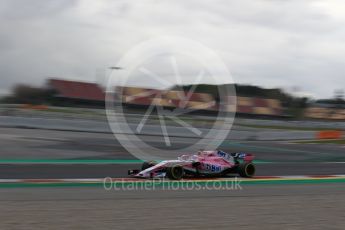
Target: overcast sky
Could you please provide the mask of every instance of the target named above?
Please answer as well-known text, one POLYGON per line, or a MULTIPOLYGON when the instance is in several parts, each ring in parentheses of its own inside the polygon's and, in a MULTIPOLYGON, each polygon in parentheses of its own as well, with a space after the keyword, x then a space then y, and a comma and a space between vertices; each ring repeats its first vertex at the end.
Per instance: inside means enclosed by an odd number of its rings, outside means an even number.
POLYGON ((160 36, 180 36, 200 42, 217 53, 223 60, 232 74, 235 82, 253 84, 268 87, 280 87, 290 91, 294 88, 318 98, 332 96, 335 89, 344 89, 345 81, 345 2, 341 0, 211 0, 176 0, 172 1, 156 0, 120 1, 78 0, 0 0, 0 60, 1 92, 9 91, 14 84, 23 83, 42 85, 47 78, 52 77, 89 81, 100 81, 100 75, 107 66, 114 66, 126 52, 139 43, 160 36))

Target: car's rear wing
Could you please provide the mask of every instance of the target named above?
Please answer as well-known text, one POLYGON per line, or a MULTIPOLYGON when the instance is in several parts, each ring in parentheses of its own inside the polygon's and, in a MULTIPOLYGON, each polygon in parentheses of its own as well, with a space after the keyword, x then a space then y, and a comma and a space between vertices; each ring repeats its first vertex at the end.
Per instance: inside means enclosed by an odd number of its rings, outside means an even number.
POLYGON ((250 162, 254 160, 255 156, 253 154, 243 153, 227 153, 223 151, 219 150, 218 152, 217 150, 217 155, 225 159, 226 160, 230 161, 231 159, 242 160, 245 162, 250 162))
MULTIPOLYGON (((238 153, 237 155, 237 159, 240 159, 244 161, 245 162, 250 162, 254 160, 255 156, 253 154, 243 153, 238 153)), ((235 157, 236 159, 236 156, 235 157)))

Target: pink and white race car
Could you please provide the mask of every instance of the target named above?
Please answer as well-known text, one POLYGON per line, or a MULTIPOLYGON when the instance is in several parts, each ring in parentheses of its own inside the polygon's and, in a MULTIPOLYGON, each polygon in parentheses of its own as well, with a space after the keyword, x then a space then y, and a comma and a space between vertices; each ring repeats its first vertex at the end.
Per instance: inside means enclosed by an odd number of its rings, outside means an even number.
POLYGON ((154 162, 144 162, 141 170, 129 170, 128 174, 135 177, 144 178, 161 178, 166 177, 173 180, 179 180, 185 177, 221 177, 230 174, 238 174, 242 177, 253 177, 255 173, 255 167, 252 162, 254 158, 253 154, 239 153, 228 153, 218 150, 213 151, 200 151, 196 154, 179 156, 177 160, 165 160, 158 163, 154 162))

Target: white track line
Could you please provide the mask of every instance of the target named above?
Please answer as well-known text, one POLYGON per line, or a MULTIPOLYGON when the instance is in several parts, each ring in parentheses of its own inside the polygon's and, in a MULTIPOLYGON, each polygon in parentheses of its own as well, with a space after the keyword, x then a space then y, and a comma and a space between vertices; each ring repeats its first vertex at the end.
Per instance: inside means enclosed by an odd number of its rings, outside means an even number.
MULTIPOLYGON (((62 179, 0 179, 0 183, 102 183, 106 181, 105 178, 66 178, 62 179)), ((248 181, 274 180, 286 180, 317 179, 332 179, 332 178, 336 179, 345 178, 345 174, 336 175, 314 175, 316 176, 308 175, 284 176, 267 176, 252 178, 243 178, 237 177, 237 179, 248 181)), ((195 179, 189 180, 187 179, 179 181, 181 182, 193 182, 222 181, 233 180, 235 177, 231 178, 227 178, 207 179, 195 179)), ((143 182, 148 181, 152 182, 152 180, 148 180, 135 178, 111 178, 113 182, 143 182)), ((165 182, 169 182, 171 180, 165 180, 165 182)), ((159 180, 156 181, 159 182, 159 180)))

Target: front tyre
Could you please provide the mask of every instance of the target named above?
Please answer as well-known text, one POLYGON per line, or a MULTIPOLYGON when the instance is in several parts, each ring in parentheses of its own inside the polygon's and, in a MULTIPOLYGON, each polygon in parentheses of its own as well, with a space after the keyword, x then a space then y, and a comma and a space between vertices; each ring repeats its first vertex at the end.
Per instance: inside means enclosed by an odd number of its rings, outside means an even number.
POLYGON ((175 165, 171 167, 167 167, 166 170, 166 175, 169 179, 174 180, 178 180, 182 179, 184 174, 184 170, 182 166, 179 165, 175 165))
POLYGON ((255 170, 255 165, 252 163, 243 163, 238 166, 238 172, 241 177, 245 177, 250 178, 254 176, 255 174, 256 168, 255 170))

